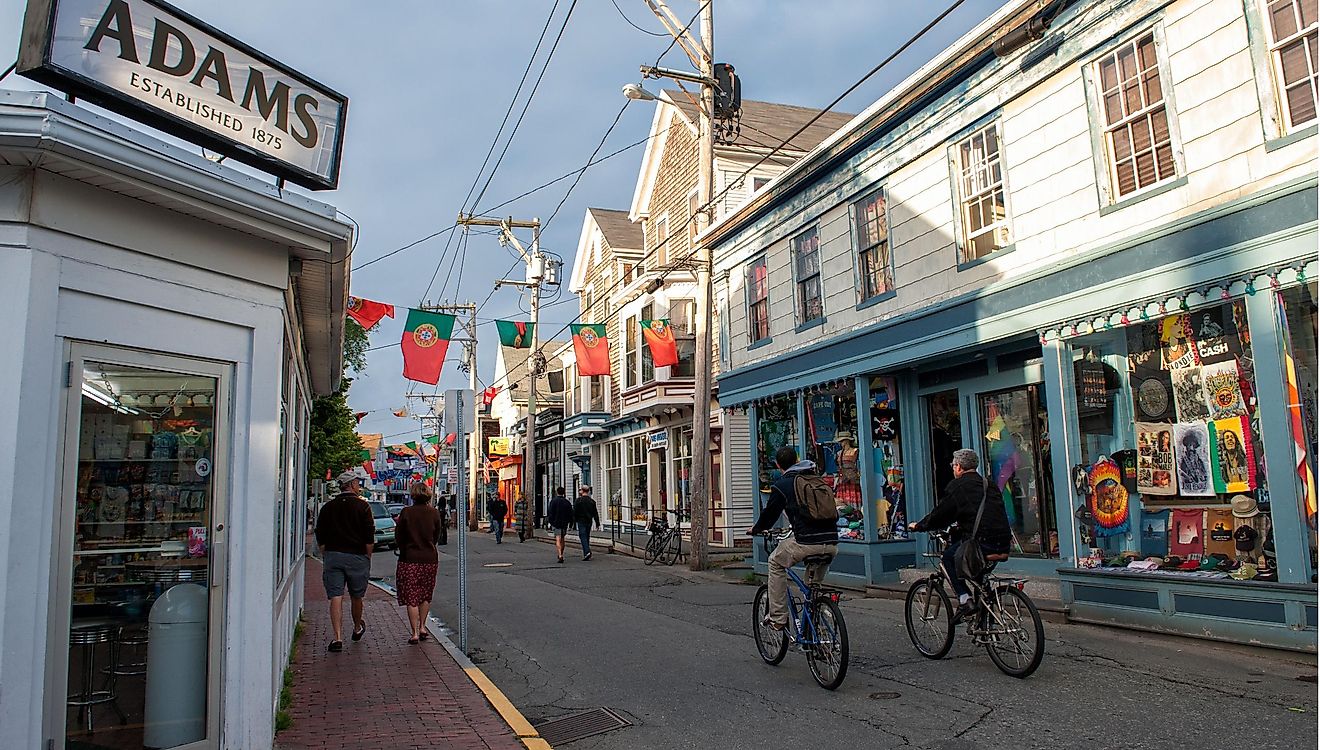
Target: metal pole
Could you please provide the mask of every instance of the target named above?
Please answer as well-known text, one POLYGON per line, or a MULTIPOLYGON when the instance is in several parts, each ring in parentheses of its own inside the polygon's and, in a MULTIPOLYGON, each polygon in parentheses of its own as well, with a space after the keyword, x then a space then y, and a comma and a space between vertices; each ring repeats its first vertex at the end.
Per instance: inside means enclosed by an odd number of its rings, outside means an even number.
MULTIPOLYGON (((696 304, 695 401, 693 419, 691 486, 691 549, 690 568, 703 571, 708 565, 708 532, 710 501, 710 411, 712 391, 712 304, 713 296, 709 248, 702 243, 695 252, 697 271, 696 304)), ((713 151, 713 123, 714 87, 709 83, 702 83, 699 146, 698 201, 702 209, 696 218, 698 234, 708 225, 713 207, 709 206, 712 196, 714 156, 713 151)), ((713 78, 713 0, 708 0, 700 11, 701 55, 700 74, 707 82, 713 78)))
MULTIPOLYGON (((477 419, 468 438, 468 460, 469 476, 467 481, 468 495, 475 503, 478 496, 477 487, 477 476, 480 463, 480 420, 477 419)), ((469 327, 471 341, 469 351, 469 386, 473 393, 475 399, 478 392, 477 361, 477 340, 476 331, 477 327, 476 310, 476 305, 469 303, 470 320, 469 327)), ((475 513, 470 521, 475 524, 475 513)), ((468 522, 466 515, 463 522, 468 522)), ((461 438, 456 437, 456 441, 461 438)))
MULTIPOLYGON (((460 649, 464 655, 468 654, 467 548, 467 529, 465 524, 460 524, 457 529, 458 539, 458 596, 460 649)), ((455 449, 455 461, 458 471, 458 482, 456 488, 460 497, 460 504, 466 516, 469 501, 466 482, 466 465, 464 452, 460 449, 455 449)), ((459 441, 465 433, 464 417, 466 408, 463 391, 459 390, 458 395, 458 403, 453 406, 457 409, 455 442, 459 441)))
POLYGON ((528 279, 531 298, 530 304, 531 332, 530 348, 527 361, 527 410, 526 435, 523 474, 523 498, 526 502, 522 522, 525 535, 530 539, 533 535, 533 527, 527 516, 534 513, 536 494, 535 433, 536 411, 536 359, 539 343, 539 301, 543 264, 539 249, 539 220, 535 220, 528 266, 533 275, 528 279))

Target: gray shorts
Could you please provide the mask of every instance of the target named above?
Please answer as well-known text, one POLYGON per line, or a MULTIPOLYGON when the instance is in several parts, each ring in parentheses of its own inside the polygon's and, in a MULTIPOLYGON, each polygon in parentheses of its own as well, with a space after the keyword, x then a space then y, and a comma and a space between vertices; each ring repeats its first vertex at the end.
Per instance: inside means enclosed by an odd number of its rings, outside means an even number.
POLYGON ((554 537, 558 539, 562 539, 567 537, 567 527, 552 527, 553 531, 554 537))
POLYGON ((367 589, 370 572, 370 561, 368 556, 331 551, 324 552, 322 580, 328 599, 343 596, 346 582, 350 596, 354 598, 364 598, 367 589))

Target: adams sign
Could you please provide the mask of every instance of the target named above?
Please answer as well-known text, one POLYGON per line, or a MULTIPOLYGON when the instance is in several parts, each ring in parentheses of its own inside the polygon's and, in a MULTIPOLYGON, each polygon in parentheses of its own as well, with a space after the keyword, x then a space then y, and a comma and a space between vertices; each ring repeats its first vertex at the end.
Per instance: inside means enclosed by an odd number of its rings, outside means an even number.
POLYGON ((68 92, 311 189, 334 189, 337 185, 348 99, 160 0, 29 0, 17 70, 23 75, 68 92))

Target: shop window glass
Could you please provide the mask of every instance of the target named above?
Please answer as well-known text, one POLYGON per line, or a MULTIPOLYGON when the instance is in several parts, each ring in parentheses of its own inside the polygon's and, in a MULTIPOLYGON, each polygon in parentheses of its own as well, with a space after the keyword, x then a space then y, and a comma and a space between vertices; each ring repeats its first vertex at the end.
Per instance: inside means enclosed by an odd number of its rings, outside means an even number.
POLYGON ((1080 565, 1124 568, 1139 560, 1147 573, 1202 578, 1274 580, 1273 538, 1261 436, 1251 338, 1244 304, 1239 300, 1211 307, 1180 312, 1144 323, 1079 338, 1072 344, 1077 408, 1073 415, 1081 441, 1083 463, 1071 469, 1077 496, 1074 514, 1083 546, 1080 565))
POLYGON ((1008 245, 1010 235, 1006 198, 1005 171, 1003 167, 997 123, 991 123, 961 141, 954 149, 963 237, 960 259, 963 263, 980 258, 1008 245))
POLYGON ((627 438, 625 442, 625 456, 627 464, 627 480, 629 484, 629 493, 627 499, 627 510, 634 521, 645 522, 647 518, 647 481, 648 445, 646 435, 627 438))
POLYGON ((609 508, 610 519, 616 521, 622 519, 622 508, 623 490, 620 455, 620 443, 616 441, 605 444, 604 449, 604 457, 605 479, 606 483, 605 492, 609 508))
POLYGON ((606 387, 605 376, 589 376, 589 389, 590 411, 595 412, 604 412, 606 408, 605 391, 606 387))
POLYGON ((888 222, 883 187, 852 205, 853 218, 857 237, 859 287, 858 291, 859 301, 864 301, 894 289, 892 275, 888 234, 888 222))
POLYGON ((763 257, 750 264, 746 270, 747 276, 748 321, 750 342, 754 343, 769 337, 768 271, 765 257, 763 257))
POLYGON ((1013 535, 1011 551, 1017 555, 1058 556, 1059 545, 1053 500, 1047 413, 1043 388, 1037 385, 1028 385, 994 393, 982 394, 978 397, 981 420, 981 455, 983 475, 999 490, 1013 535))
POLYGON ((1320 322, 1317 318, 1317 283, 1310 283, 1282 290, 1278 296, 1279 312, 1287 344, 1285 364, 1285 392, 1290 419, 1290 430, 1295 446, 1294 463, 1299 491, 1299 506, 1307 533, 1311 571, 1316 571, 1317 543, 1317 444, 1317 373, 1317 332, 1320 322))
POLYGON ((799 322, 804 323, 814 321, 823 317, 820 256, 819 258, 819 231, 814 227, 792 239, 792 252, 797 289, 796 300, 799 322))
POLYGON ((768 493, 770 486, 781 474, 775 463, 774 457, 777 450, 782 447, 789 446, 797 450, 799 446, 799 436, 797 420, 797 399, 786 396, 769 401, 757 408, 757 444, 759 484, 762 493, 768 493))
POLYGON ((1148 32, 1105 55, 1096 65, 1098 85, 1112 185, 1116 196, 1121 197, 1176 175, 1174 149, 1158 59, 1160 52, 1153 32, 1148 32))
POLYGON ((954 452, 963 448, 960 403, 957 389, 928 395, 924 399, 930 434, 930 460, 932 475, 934 479, 930 501, 932 508, 937 504, 945 489, 954 478, 951 466, 951 459, 954 452))
POLYGON ((67 712, 68 747, 175 747, 206 739, 211 555, 216 379, 105 363, 86 362, 81 382, 74 524, 68 689, 74 700, 96 699, 96 691, 115 690, 117 700, 96 702, 67 712), (156 607, 188 619, 174 631, 189 644, 166 670, 145 663, 148 640, 155 637, 147 620, 156 607), (164 690, 169 700, 147 700, 154 690, 164 690))
POLYGON ((863 512, 864 506, 861 491, 861 467, 859 443, 857 437, 858 414, 856 397, 852 381, 807 395, 806 400, 807 458, 815 463, 817 471, 833 486, 840 522, 839 539, 864 540, 863 512))
POLYGON ((1320 88, 1320 67, 1317 63, 1317 49, 1320 45, 1320 35, 1316 0, 1273 0, 1266 3, 1270 37, 1269 44, 1279 96, 1291 130, 1315 121, 1317 117, 1317 101, 1320 88))
MULTIPOLYGON (((873 486, 879 487, 879 496, 866 506, 875 509, 878 539, 907 539, 906 523, 905 474, 902 458, 897 385, 892 377, 872 377, 869 381, 869 411, 870 449, 872 453, 873 486)), ((866 441, 861 441, 862 450, 868 449, 866 441)))
POLYGON ((690 486, 692 463, 692 429, 682 429, 675 433, 677 437, 673 449, 673 468, 675 484, 675 498, 680 518, 690 519, 691 511, 691 501, 690 486))
POLYGON ((671 368, 671 377, 694 377, 695 339, 695 300, 688 298, 670 300, 668 316, 675 338, 679 362, 671 368))

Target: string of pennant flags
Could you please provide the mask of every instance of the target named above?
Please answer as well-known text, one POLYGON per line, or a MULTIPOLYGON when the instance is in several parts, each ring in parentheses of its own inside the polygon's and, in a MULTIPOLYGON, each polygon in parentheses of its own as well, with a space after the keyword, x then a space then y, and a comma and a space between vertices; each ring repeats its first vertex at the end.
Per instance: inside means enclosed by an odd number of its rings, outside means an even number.
MULTIPOLYGON (((403 362, 403 376, 407 379, 431 385, 438 384, 457 317, 451 314, 408 308, 400 343, 403 362)), ((581 376, 610 375, 609 341, 604 323, 570 324, 578 371, 581 376)), ((669 319, 640 320, 643 337, 651 352, 655 367, 672 366, 679 363, 677 344, 669 319)), ((396 310, 394 305, 350 295, 346 314, 366 330, 370 330, 384 318, 395 318, 396 310)), ((530 348, 534 326, 531 322, 495 320, 501 346, 519 349, 530 348)), ((489 404, 500 389, 491 387, 483 391, 483 404, 489 404)))

